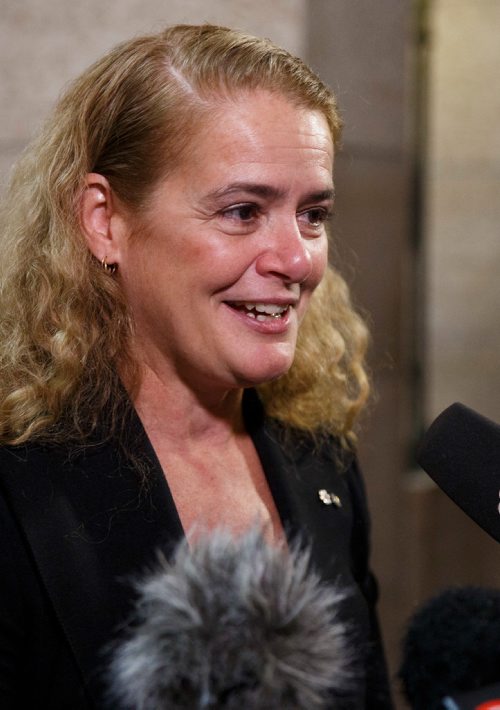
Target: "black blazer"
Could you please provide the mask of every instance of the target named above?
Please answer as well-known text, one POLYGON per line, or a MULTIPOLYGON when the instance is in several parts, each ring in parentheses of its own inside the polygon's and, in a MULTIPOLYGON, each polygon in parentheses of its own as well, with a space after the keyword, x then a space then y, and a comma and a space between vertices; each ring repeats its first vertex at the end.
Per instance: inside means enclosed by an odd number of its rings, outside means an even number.
MULTIPOLYGON (((31 444, 0 449, 0 704, 3 709, 27 707, 80 710, 106 707, 103 676, 107 647, 129 615, 134 599, 131 581, 153 565, 159 547, 168 554, 183 536, 183 529, 163 472, 137 416, 130 423, 125 451, 133 449, 133 458, 112 440, 79 449, 31 444), (146 478, 138 473, 136 461, 149 469, 146 478)), ((280 426, 265 418, 261 405, 252 391, 244 397, 245 421, 254 443, 289 540, 298 533, 311 541, 314 564, 325 579, 352 589, 343 613, 353 627, 357 652, 366 654, 366 684, 360 683, 358 697, 349 708, 387 710, 391 705, 375 613, 376 588, 368 566, 368 519, 363 486, 354 458, 343 456, 333 442, 317 450, 305 439, 284 438, 280 426), (341 507, 325 504, 318 493, 323 489, 340 497, 341 507)))

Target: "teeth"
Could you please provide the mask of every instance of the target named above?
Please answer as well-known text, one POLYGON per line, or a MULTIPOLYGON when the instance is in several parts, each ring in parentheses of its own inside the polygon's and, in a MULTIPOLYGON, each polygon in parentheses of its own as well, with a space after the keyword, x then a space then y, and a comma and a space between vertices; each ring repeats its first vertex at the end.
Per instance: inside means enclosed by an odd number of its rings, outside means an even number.
POLYGON ((247 302, 237 301, 232 303, 233 307, 245 310, 247 316, 261 322, 268 320, 270 318, 278 319, 289 310, 290 306, 289 304, 283 305, 268 303, 247 302))
POLYGON ((261 313, 277 317, 283 313, 287 310, 288 306, 282 306, 275 304, 248 303, 247 303, 243 304, 248 311, 252 311, 254 310, 261 313))

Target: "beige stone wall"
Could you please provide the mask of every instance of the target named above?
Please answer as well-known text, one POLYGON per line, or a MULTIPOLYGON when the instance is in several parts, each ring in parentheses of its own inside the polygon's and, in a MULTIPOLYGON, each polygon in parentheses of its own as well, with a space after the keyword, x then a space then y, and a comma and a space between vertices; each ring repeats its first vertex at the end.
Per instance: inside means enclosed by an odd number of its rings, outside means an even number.
POLYGON ((0 0, 0 191, 14 160, 45 117, 66 83, 116 43, 133 35, 156 30, 167 24, 182 22, 198 23, 207 21, 237 27, 272 39, 301 56, 305 50, 304 30, 306 7, 306 0, 227 0, 123 0, 72 2, 68 0, 0 0))
POLYGON ((500 53, 500 3, 496 0, 434 0, 431 4, 429 150, 428 212, 427 216, 428 320, 428 413, 430 418, 453 401, 459 400, 500 421, 500 53))

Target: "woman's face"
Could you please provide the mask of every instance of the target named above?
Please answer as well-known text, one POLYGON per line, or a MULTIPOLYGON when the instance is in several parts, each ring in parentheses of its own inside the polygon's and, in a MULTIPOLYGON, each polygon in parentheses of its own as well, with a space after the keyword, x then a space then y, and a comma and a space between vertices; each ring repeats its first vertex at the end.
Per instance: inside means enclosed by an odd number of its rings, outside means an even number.
POLYGON ((139 231, 123 243, 119 256, 119 273, 135 325, 135 353, 161 377, 176 375, 197 388, 223 389, 261 384, 285 373, 293 362, 298 326, 305 313, 311 294, 322 278, 327 262, 327 238, 324 224, 333 203, 332 167, 334 146, 323 114, 295 107, 285 98, 261 90, 218 105, 210 119, 199 128, 181 164, 152 191, 139 231))

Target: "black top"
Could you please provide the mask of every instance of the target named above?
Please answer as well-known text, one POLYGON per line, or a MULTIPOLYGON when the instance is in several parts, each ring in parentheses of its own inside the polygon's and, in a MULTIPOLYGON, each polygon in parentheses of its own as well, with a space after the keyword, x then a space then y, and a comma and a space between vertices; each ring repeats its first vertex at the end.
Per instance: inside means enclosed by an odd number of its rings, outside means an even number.
MULTIPOLYGON (((106 648, 128 616, 135 598, 130 582, 154 564, 159 547, 168 554, 183 536, 183 529, 161 467, 137 416, 133 416, 124 448, 112 440, 79 449, 37 444, 0 448, 0 705, 4 710, 27 707, 80 710, 105 708, 102 674, 106 648)), ((244 415, 288 539, 298 534, 311 542, 313 563, 324 579, 350 589, 342 612, 353 629, 353 645, 358 656, 365 655, 366 680, 357 685, 357 696, 346 706, 355 710, 389 710, 391 704, 375 612, 376 586, 368 566, 368 518, 364 489, 354 456, 343 453, 333 439, 316 449, 309 440, 283 431, 280 425, 266 418, 256 395, 251 390, 244 396, 244 415), (322 490, 339 498, 341 506, 324 503, 322 490)))

